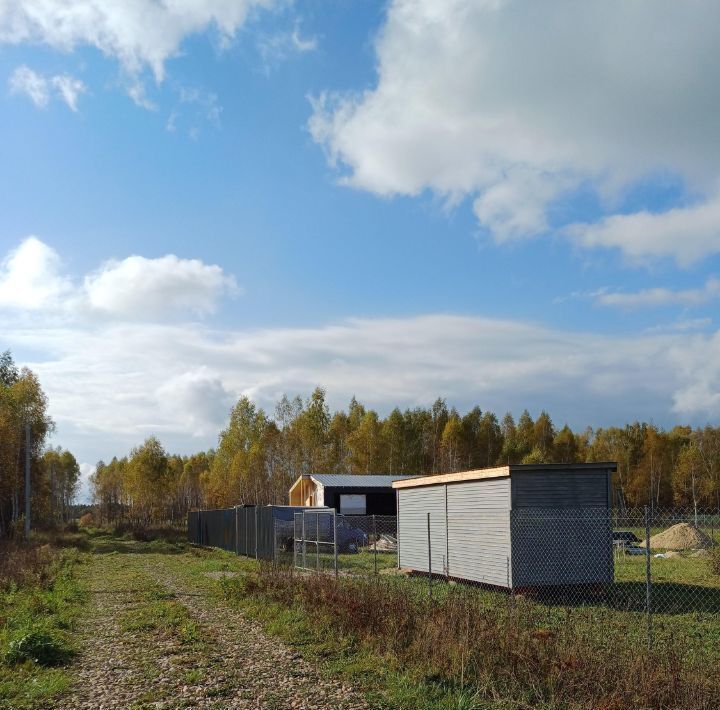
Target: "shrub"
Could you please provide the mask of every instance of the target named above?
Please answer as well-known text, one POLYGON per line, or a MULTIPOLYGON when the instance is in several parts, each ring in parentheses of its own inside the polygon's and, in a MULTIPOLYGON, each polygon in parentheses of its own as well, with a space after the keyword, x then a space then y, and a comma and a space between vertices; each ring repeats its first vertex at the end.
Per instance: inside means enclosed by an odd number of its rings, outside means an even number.
POLYGON ((31 661, 43 666, 54 666, 65 662, 70 654, 63 644, 46 632, 41 630, 32 630, 10 642, 6 655, 6 662, 11 665, 27 661, 31 661))
POLYGON ((20 588, 35 586, 45 587, 52 581, 52 567, 58 556, 57 552, 53 551, 49 545, 33 546, 18 544, 12 541, 0 542, 0 590, 9 589, 13 587, 20 588))
POLYGON ((88 512, 81 516, 78 522, 79 526, 84 527, 89 527, 94 525, 94 517, 92 513, 88 512))
POLYGON ((708 563, 710 567, 711 572, 716 575, 720 575, 720 547, 716 546, 709 550, 708 563))

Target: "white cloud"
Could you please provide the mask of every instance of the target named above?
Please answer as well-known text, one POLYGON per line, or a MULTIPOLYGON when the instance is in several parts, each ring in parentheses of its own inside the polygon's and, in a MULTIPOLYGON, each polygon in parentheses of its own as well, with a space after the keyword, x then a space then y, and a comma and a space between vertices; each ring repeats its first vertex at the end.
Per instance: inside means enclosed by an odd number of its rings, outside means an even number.
POLYGON ((191 137, 195 137, 199 134, 201 125, 208 123, 217 129, 220 125, 220 119, 222 112, 222 108, 215 93, 205 91, 196 87, 178 85, 174 87, 179 102, 171 111, 166 122, 166 131, 175 132, 180 127, 184 128, 191 137))
POLYGON ((106 262, 97 272, 85 277, 84 288, 90 307, 96 311, 126 318, 136 317, 140 314, 146 318, 160 317, 178 312, 194 314, 200 316, 213 312, 219 297, 226 294, 237 294, 239 290, 233 278, 224 274, 223 270, 217 265, 207 265, 197 259, 181 259, 174 255, 151 259, 139 256, 131 256, 119 261, 106 262))
POLYGON ((16 68, 9 80, 9 85, 11 93, 16 94, 25 94, 38 108, 44 108, 48 105, 50 98, 50 94, 48 82, 45 78, 28 67, 24 65, 16 68))
POLYGON ((292 55, 303 54, 315 51, 318 45, 317 39, 313 37, 303 37, 297 24, 292 31, 280 32, 269 35, 262 35, 258 40, 257 45, 266 73, 270 72, 272 68, 292 55))
POLYGON ((23 94, 29 97, 38 108, 46 108, 53 94, 62 100, 75 113, 78 109, 77 103, 80 95, 86 91, 86 87, 83 81, 67 74, 55 75, 50 77, 46 77, 23 65, 16 68, 9 80, 10 92, 16 94, 23 94))
POLYGON ((46 311, 56 317, 60 313, 68 320, 107 318, 130 320, 149 320, 180 316, 202 317, 213 312, 220 298, 240 294, 241 290, 232 276, 225 274, 219 266, 206 264, 196 259, 185 259, 170 255, 152 259, 134 255, 121 260, 108 261, 77 284, 61 272, 61 262, 57 252, 35 237, 29 237, 7 255, 0 268, 0 310, 31 311, 46 311))
POLYGON ((233 399, 244 392, 269 409, 283 392, 308 394, 317 383, 327 387, 333 406, 345 406, 352 394, 384 411, 395 405, 429 404, 439 394, 461 407, 476 404, 497 411, 547 408, 558 421, 569 421, 577 427, 651 418, 660 423, 687 420, 701 422, 720 414, 720 334, 666 333, 627 337, 557 330, 515 321, 444 315, 428 315, 411 318, 350 320, 315 328, 281 328, 261 330, 216 330, 197 324, 191 326, 127 323, 59 328, 50 322, 29 328, 18 325, 6 328, 5 343, 15 351, 43 352, 43 357, 29 363, 39 374, 59 426, 58 443, 73 448, 84 461, 110 456, 155 433, 171 448, 187 451, 213 445, 233 399))
POLYGON ((82 81, 67 74, 53 76, 51 82, 53 86, 59 93, 63 100, 72 111, 77 111, 77 102, 80 95, 86 91, 85 85, 82 81))
POLYGON ((575 224, 565 230, 567 235, 587 247, 613 247, 622 249, 629 257, 639 260, 651 255, 675 257, 680 264, 688 265, 706 256, 720 251, 720 193, 696 205, 671 209, 661 213, 652 213, 645 211, 624 215, 612 215, 595 224, 575 224))
POLYGON ((182 42, 191 35, 213 28, 217 30, 222 43, 229 42, 254 8, 271 7, 275 0, 178 0, 159 2, 155 0, 128 0, 124 2, 109 2, 101 0, 6 0, 0 6, 0 42, 13 43, 40 42, 63 51, 68 51, 82 45, 94 46, 104 54, 118 60, 128 74, 137 75, 147 67, 151 69, 157 81, 162 81, 165 75, 165 64, 168 59, 179 54, 182 42))
POLYGON ((702 288, 679 290, 673 290, 665 288, 654 288, 642 290, 635 292, 603 292, 596 295, 596 303, 607 306, 617 306, 626 308, 653 307, 669 305, 677 305, 690 306, 701 305, 720 297, 720 280, 711 277, 702 288))
POLYGON ((157 110, 157 105, 152 100, 148 98, 145 84, 141 81, 137 80, 133 80, 126 88, 127 93, 136 106, 151 111, 157 110))
POLYGON ((296 50, 301 53, 315 51, 318 45, 317 39, 314 37, 302 37, 298 28, 296 25, 291 35, 292 44, 296 50))
POLYGON ((51 248, 35 237, 28 237, 17 248, 9 252, 0 265, 0 307, 32 311, 43 309, 54 309, 60 301, 70 296, 72 292, 71 281, 60 273, 61 263, 58 254, 51 248))
POLYGON ((201 366, 166 380, 157 390, 156 397, 163 414, 177 419, 179 426, 194 436, 216 436, 225 423, 236 398, 233 393, 227 390, 219 374, 201 366))
POLYGON ((452 202, 470 196, 480 223, 498 240, 536 235, 548 230, 547 207, 579 186, 592 185, 610 206, 625 186, 663 171, 677 175, 699 200, 697 206, 663 214, 613 217, 606 227, 578 226, 576 237, 581 245, 617 246, 632 257, 672 257, 684 264, 720 250, 716 193, 720 152, 715 116, 720 112, 720 85, 714 78, 720 70, 720 4, 707 0, 684 4, 668 0, 589 0, 585 2, 510 0, 392 0, 376 43, 378 77, 375 87, 358 93, 328 93, 315 98, 309 128, 315 140, 323 146, 331 163, 346 167, 343 183, 381 195, 418 195, 428 190, 452 202))
POLYGON ((80 473, 80 479, 76 500, 80 502, 91 502, 91 493, 90 478, 95 472, 97 466, 85 462, 79 463, 80 473))
POLYGON ((708 317, 702 318, 686 319, 664 324, 660 324, 647 329, 646 332, 650 333, 667 332, 683 332, 701 330, 706 331, 712 324, 712 319, 708 317))
POLYGON ((157 434, 171 450, 188 451, 213 445, 233 400, 244 392, 270 410, 282 392, 308 394, 317 383, 327 387, 333 406, 345 406, 352 394, 386 412, 390 406, 427 404, 440 394, 461 408, 475 404, 497 411, 547 408, 556 419, 579 427, 644 419, 670 424, 678 419, 701 423, 720 414, 720 332, 655 332, 623 336, 550 328, 512 320, 434 314, 405 318, 355 319, 309 328, 235 329, 170 319, 173 314, 209 314, 222 296, 236 290, 221 268, 174 256, 152 259, 137 256, 105 264, 81 282, 73 283, 61 274, 58 255, 37 239, 27 240, 6 258, 0 273, 0 316, 3 346, 12 349, 19 361, 36 370, 49 397, 51 413, 59 425, 54 443, 70 448, 82 462, 123 453, 149 434, 157 434))

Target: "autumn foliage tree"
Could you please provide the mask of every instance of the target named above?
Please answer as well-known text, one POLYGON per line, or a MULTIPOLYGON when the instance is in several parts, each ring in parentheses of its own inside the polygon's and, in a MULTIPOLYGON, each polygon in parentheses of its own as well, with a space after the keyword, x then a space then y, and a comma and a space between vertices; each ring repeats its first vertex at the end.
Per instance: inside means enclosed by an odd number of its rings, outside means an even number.
POLYGON ((10 535, 16 530, 24 515, 25 501, 24 470, 27 442, 26 431, 29 427, 30 439, 29 445, 32 518, 36 524, 45 525, 66 519, 69 506, 75 495, 79 478, 79 467, 71 453, 58 449, 45 450, 47 439, 55 426, 47 413, 48 401, 37 377, 31 370, 16 365, 10 352, 0 353, 0 536, 10 535))
POLYGON ((217 450, 182 457, 166 455, 158 441, 152 438, 125 458, 99 464, 93 482, 96 500, 104 518, 125 517, 182 519, 188 509, 249 504, 286 504, 288 488, 300 475, 315 472, 350 474, 430 475, 438 473, 518 463, 615 461, 619 464, 614 483, 615 505, 631 506, 720 508, 720 429, 676 427, 668 432, 646 422, 575 432, 566 424, 558 428, 547 411, 540 411, 535 419, 526 409, 516 421, 509 411, 502 418, 477 406, 462 414, 439 398, 429 407, 393 408, 385 418, 352 397, 347 409, 331 412, 323 388, 316 388, 307 399, 282 397, 270 416, 247 397, 241 397, 230 413, 228 423, 219 436, 217 450))

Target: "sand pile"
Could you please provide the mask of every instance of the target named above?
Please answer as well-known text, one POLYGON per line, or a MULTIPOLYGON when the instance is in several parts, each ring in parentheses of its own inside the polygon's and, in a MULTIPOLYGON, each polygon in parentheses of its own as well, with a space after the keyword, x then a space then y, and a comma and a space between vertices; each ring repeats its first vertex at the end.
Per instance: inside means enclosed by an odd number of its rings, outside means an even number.
MULTIPOLYGON (((659 549, 679 551, 711 547, 711 538, 705 534, 694 526, 687 523, 679 523, 662 532, 655 535, 650 538, 650 545, 651 549, 659 549)), ((645 541, 642 541, 638 546, 645 547, 645 541)))
POLYGON ((397 540, 393 537, 389 535, 383 534, 377 541, 377 552, 395 552, 397 549, 397 540))

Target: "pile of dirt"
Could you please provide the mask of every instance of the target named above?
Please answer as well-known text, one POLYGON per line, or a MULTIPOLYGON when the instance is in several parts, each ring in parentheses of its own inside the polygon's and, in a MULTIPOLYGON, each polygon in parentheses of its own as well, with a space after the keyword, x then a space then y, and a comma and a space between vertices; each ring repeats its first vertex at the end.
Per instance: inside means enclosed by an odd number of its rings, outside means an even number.
POLYGON ((379 574, 392 575, 399 575, 410 576, 414 571, 410 568, 402 568, 393 567, 389 568, 385 568, 380 570, 379 574))
POLYGON ((383 533, 377 541, 376 548, 378 552, 397 552, 397 540, 392 536, 383 533))
MULTIPOLYGON (((711 538, 697 528, 687 523, 679 523, 662 532, 655 535, 650 538, 650 545, 651 549, 659 549, 680 551, 710 547, 712 543, 711 538)), ((638 546, 645 547, 646 542, 642 541, 638 546)))

